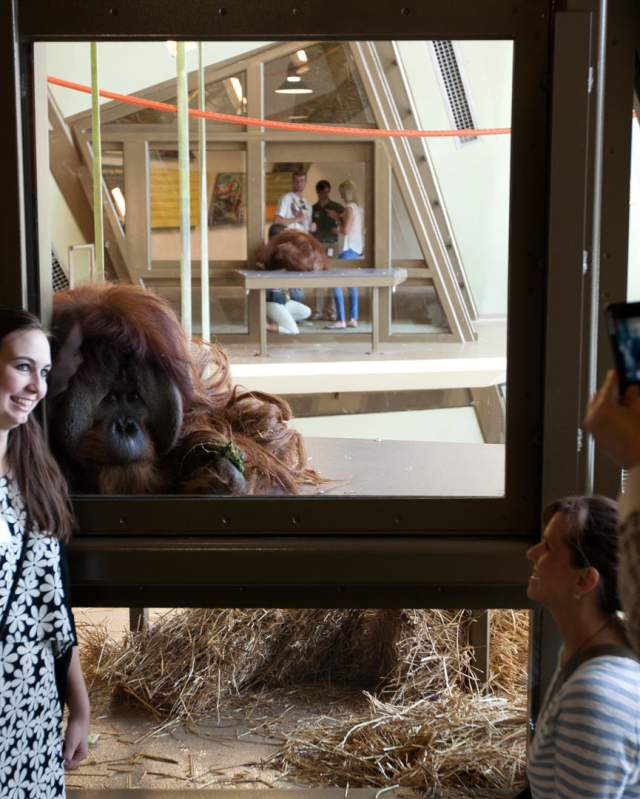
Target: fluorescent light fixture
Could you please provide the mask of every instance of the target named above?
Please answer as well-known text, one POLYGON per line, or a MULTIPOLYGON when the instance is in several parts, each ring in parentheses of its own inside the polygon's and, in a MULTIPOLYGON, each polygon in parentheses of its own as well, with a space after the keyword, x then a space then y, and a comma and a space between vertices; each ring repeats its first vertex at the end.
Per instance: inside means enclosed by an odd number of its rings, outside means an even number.
POLYGON ((242 103, 244 98, 243 93, 243 89, 242 84, 239 78, 234 76, 229 79, 231 87, 236 97, 237 97, 238 103, 242 103))
POLYGON ((296 56, 300 62, 301 63, 308 63, 308 58, 305 50, 300 50, 296 51, 296 56))
POLYGON ((120 188, 115 186, 111 191, 111 195, 118 212, 118 213, 123 220, 126 215, 126 204, 124 196, 120 188))

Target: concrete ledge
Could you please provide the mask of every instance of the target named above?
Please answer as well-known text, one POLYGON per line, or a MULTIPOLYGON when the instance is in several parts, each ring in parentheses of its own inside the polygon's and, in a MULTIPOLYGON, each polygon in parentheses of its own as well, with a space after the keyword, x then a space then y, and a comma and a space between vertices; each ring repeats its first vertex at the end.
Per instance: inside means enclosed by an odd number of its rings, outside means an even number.
POLYGON ((462 358, 458 357, 415 360, 338 361, 263 363, 240 363, 232 365, 231 369, 233 381, 251 390, 285 394, 310 394, 332 392, 352 392, 418 390, 485 387, 506 382, 506 357, 462 358))

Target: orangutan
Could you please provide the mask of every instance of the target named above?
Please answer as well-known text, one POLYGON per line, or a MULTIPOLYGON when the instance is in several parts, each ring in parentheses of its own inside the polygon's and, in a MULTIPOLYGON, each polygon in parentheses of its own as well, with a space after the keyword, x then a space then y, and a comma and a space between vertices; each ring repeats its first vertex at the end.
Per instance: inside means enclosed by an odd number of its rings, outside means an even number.
POLYGON ((75 492, 109 494, 155 493, 206 494, 296 494, 304 483, 317 484, 318 476, 308 465, 301 435, 286 425, 292 413, 286 401, 267 393, 246 391, 231 384, 228 359, 219 345, 190 345, 170 305, 150 291, 128 284, 107 283, 84 286, 55 295, 52 328, 60 344, 54 365, 49 407, 52 446, 75 492))
POLYGON ((262 264, 268 270, 305 271, 319 271, 328 269, 328 264, 324 249, 317 239, 307 233, 298 230, 286 229, 272 237, 259 249, 256 255, 257 262, 262 264))

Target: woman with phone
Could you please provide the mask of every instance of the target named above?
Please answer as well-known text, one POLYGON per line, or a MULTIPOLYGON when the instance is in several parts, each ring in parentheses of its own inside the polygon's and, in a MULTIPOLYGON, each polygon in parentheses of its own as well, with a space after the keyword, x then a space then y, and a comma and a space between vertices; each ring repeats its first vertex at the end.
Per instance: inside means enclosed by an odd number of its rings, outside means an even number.
POLYGON ((617 614, 620 606, 617 589, 618 535, 616 503, 606 497, 567 497, 552 503, 544 513, 545 528, 540 542, 526 553, 533 566, 527 589, 529 598, 544 605, 552 616, 562 636, 563 644, 557 669, 545 699, 528 753, 528 771, 530 794, 534 799, 583 799, 587 797, 620 799, 640 794, 640 663, 629 647, 624 626, 617 614))
POLYGON ((74 624, 69 605, 65 564, 60 546, 71 534, 72 514, 66 483, 48 450, 33 412, 46 393, 51 364, 50 344, 38 320, 27 312, 0 309, 0 796, 57 798, 65 796, 64 767, 75 768, 86 755, 89 718, 89 701, 80 666, 74 624), (63 707, 66 702, 69 712, 66 729, 63 735, 63 707))
POLYGON ((640 385, 633 383, 621 391, 619 387, 621 383, 619 376, 614 370, 609 370, 602 386, 590 402, 584 421, 584 428, 593 435, 597 444, 613 461, 618 467, 627 469, 624 491, 619 498, 620 547, 619 584, 622 604, 631 643, 636 653, 640 654, 640 385))

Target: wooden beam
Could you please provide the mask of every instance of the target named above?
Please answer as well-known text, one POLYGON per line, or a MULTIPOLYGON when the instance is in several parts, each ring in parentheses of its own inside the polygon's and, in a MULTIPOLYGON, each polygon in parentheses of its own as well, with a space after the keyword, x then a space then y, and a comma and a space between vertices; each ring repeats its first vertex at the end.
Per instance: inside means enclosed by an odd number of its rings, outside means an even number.
POLYGON ((146 278, 151 266, 151 246, 150 235, 151 227, 148 143, 143 141, 124 141, 124 164, 125 194, 126 205, 125 235, 127 259, 131 275, 146 278))
POLYGON ((148 630, 149 626, 149 608, 129 607, 129 629, 133 632, 140 632, 148 630))
POLYGON ((471 391, 474 409, 485 443, 505 444, 506 418, 505 404, 499 386, 493 385, 485 387, 472 388, 471 391))
POLYGON ((471 666, 481 689, 486 691, 490 677, 490 632, 491 610, 473 610, 471 614, 468 627, 469 643, 473 649, 473 660, 471 666))
MULTIPOLYGON (((451 330, 460 341, 473 341, 478 338, 473 325, 473 319, 448 253, 446 243, 433 212, 411 145, 406 139, 391 139, 387 143, 392 165, 421 249, 434 274, 434 285, 451 330)), ((354 42, 350 45, 379 127, 385 129, 398 129, 404 127, 404 121, 398 110, 396 99, 389 85, 376 43, 370 42, 354 42)))
POLYGON ((93 221, 91 209, 91 205, 87 199, 82 183, 81 177, 85 169, 84 163, 72 138, 71 133, 62 116, 49 88, 48 93, 48 115, 50 127, 49 137, 50 169, 54 179, 80 231, 87 242, 93 241, 93 221))

